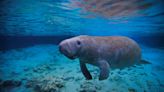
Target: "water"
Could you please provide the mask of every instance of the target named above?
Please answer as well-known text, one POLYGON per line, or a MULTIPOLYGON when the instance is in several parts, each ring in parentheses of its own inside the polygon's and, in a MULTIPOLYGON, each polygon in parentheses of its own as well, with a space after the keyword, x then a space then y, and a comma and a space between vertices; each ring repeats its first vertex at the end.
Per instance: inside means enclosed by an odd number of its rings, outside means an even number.
POLYGON ((0 91, 3 92, 164 92, 164 61, 164 16, 164 12, 163 8, 164 4, 163 0, 133 0, 135 1, 127 0, 123 1, 119 0, 111 1, 113 0, 1 0, 0 3, 1 8, 0 9, 0 91), (58 50, 58 45, 62 40, 79 35, 110 36, 115 35, 127 36, 135 40, 140 46, 142 50, 142 58, 150 62, 152 64, 137 65, 123 69, 119 69, 111 70, 109 78, 103 81, 98 81, 99 69, 96 67, 91 65, 87 65, 93 77, 93 80, 86 80, 81 71, 78 59, 70 60, 63 55, 58 50))

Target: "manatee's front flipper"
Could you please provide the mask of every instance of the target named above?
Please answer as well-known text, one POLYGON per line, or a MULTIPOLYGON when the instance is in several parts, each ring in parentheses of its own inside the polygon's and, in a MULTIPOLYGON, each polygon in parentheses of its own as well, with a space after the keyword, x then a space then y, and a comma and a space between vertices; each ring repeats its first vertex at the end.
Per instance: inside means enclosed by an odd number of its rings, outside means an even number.
POLYGON ((100 70, 99 80, 103 80, 108 78, 109 74, 109 67, 110 67, 107 61, 103 60, 99 60, 101 61, 98 61, 100 70))
POLYGON ((86 63, 80 62, 80 64, 81 70, 83 74, 86 78, 88 80, 92 79, 92 77, 85 64, 86 63))

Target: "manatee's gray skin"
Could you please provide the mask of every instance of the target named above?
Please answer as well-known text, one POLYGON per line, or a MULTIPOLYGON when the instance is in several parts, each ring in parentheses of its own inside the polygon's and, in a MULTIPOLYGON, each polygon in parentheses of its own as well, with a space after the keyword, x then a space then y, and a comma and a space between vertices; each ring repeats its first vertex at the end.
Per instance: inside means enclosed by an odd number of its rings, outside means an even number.
POLYGON ((81 70, 84 75, 86 78, 87 79, 92 79, 92 77, 85 65, 86 63, 89 64, 99 67, 100 71, 99 80, 103 80, 108 78, 109 74, 109 68, 122 68, 126 67, 131 66, 138 63, 141 59, 141 53, 140 48, 137 44, 136 42, 129 38, 121 36, 104 36, 106 37, 91 36, 81 35, 83 36, 72 37, 74 38, 67 39, 63 41, 59 44, 59 48, 60 52, 66 56, 71 59, 79 58, 81 70))

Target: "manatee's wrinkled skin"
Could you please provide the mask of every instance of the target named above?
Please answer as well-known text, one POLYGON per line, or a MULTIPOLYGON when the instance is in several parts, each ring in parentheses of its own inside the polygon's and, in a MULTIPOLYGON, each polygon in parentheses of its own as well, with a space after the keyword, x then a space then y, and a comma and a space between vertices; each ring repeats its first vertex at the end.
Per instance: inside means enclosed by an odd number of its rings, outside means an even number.
POLYGON ((126 67, 131 66, 138 63, 141 59, 141 52, 139 47, 136 42, 129 38, 121 36, 104 36, 106 37, 91 36, 81 35, 83 36, 72 37, 74 38, 67 39, 63 41, 59 44, 59 48, 60 52, 66 56, 71 59, 79 58, 81 70, 84 75, 86 78, 87 79, 92 79, 92 77, 87 68, 85 64, 87 63, 88 64, 94 65, 98 67, 99 67, 100 71, 99 80, 103 80, 108 78, 109 74, 109 69, 112 68, 122 68, 126 67))

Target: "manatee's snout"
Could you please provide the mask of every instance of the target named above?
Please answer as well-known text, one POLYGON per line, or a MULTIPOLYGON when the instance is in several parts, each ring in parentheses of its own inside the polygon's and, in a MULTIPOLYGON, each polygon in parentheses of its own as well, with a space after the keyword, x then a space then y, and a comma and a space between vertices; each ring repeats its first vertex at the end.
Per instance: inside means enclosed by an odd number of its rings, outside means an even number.
POLYGON ((62 45, 60 43, 59 46, 59 50, 62 54, 63 50, 64 50, 62 45))
POLYGON ((61 43, 59 45, 59 50, 62 54, 66 55, 64 54, 68 54, 68 52, 64 46, 64 45, 65 44, 61 43))
POLYGON ((70 59, 75 59, 76 58, 73 54, 72 56, 69 45, 65 42, 61 42, 59 45, 59 51, 63 54, 70 59))

